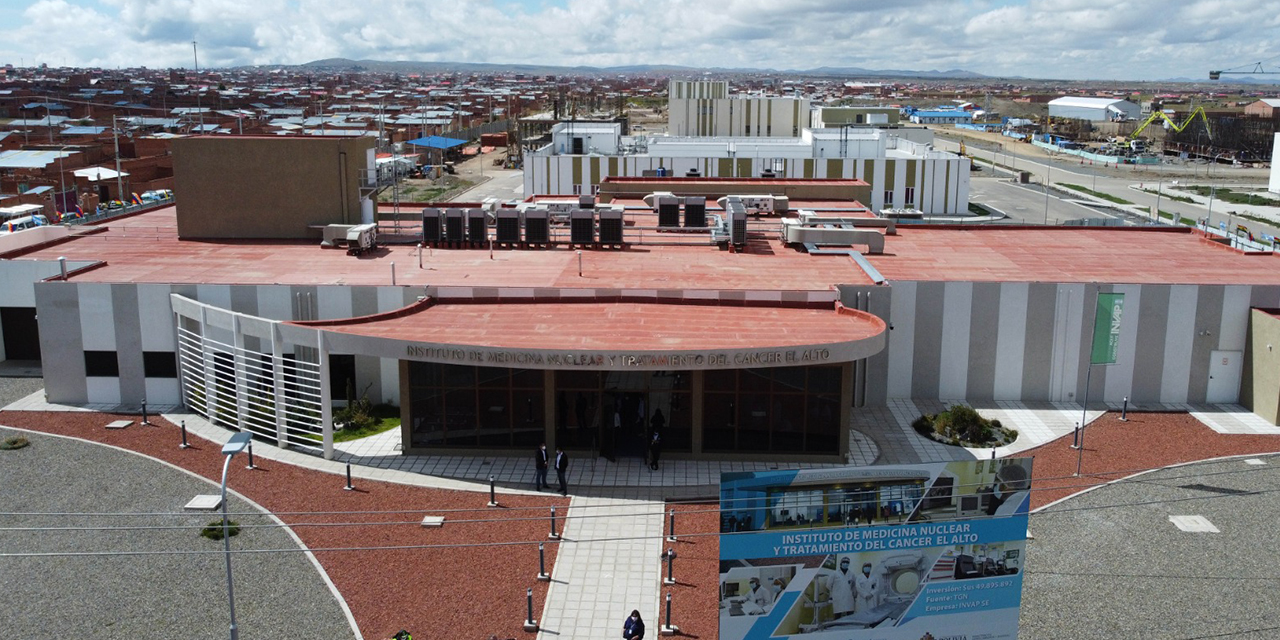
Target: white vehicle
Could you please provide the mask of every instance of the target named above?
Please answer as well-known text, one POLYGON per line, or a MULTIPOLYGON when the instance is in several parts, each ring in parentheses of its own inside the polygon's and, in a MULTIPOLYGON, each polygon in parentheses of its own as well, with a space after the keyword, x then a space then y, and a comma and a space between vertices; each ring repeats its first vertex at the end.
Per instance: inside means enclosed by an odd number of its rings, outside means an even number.
POLYGON ((173 195, 171 190, 165 189, 155 190, 145 192, 140 196, 140 200, 145 203, 150 202, 155 202, 172 199, 173 195))
POLYGON ((5 235, 32 228, 43 226, 48 226, 49 222, 43 215, 36 215, 11 219, 0 224, 0 235, 5 235))

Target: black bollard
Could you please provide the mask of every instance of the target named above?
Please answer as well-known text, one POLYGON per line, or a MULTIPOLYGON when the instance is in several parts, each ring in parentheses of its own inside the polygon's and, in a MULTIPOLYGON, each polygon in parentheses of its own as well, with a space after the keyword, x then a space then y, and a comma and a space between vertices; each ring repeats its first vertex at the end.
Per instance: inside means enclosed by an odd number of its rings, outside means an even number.
POLYGON ((675 529, 675 510, 671 509, 669 512, 669 530, 667 540, 673 542, 677 541, 675 529))
POLYGON ((487 506, 492 507, 498 506, 498 503, 496 499, 495 486, 495 480, 493 475, 489 475, 489 482, 490 486, 489 488, 490 498, 487 506))
POLYGON ((254 463, 253 450, 251 441, 248 447, 248 463, 245 469, 253 470, 257 468, 254 463))
POLYGON ((666 558, 668 566, 668 571, 667 576, 663 581, 665 585, 675 585, 676 583, 673 573, 674 560, 676 557, 676 552, 672 549, 668 548, 666 555, 666 558))
POLYGON ((1126 395, 1123 399, 1122 412, 1120 419, 1122 421, 1127 421, 1127 407, 1129 399, 1126 395))
POLYGON ((354 486, 352 484, 351 470, 351 466, 348 462, 346 465, 346 485, 343 489, 349 491, 354 490, 354 486))
POLYGON ((672 599, 671 592, 667 592, 665 599, 666 603, 666 609, 665 624, 660 631, 662 635, 673 635, 678 631, 672 624, 672 599))
POLYGON ((183 449, 189 448, 190 446, 187 441, 187 432, 185 422, 185 420, 181 421, 181 425, 182 443, 180 444, 180 448, 183 449))
POLYGON ((145 398, 141 401, 141 408, 142 418, 141 425, 146 426, 150 426, 147 410, 147 404, 145 398))
POLYGON ((559 535, 556 529, 556 510, 552 506, 550 514, 550 532, 548 537, 552 539, 558 539, 559 535))
POLYGON ((539 572, 536 578, 541 581, 549 581, 550 577, 547 573, 545 567, 545 554, 544 543, 539 543, 539 572))
POLYGON ((532 589, 528 587, 526 592, 527 602, 527 612, 526 619, 523 624, 523 630, 527 632, 533 632, 538 631, 538 626, 533 617, 533 604, 532 589))

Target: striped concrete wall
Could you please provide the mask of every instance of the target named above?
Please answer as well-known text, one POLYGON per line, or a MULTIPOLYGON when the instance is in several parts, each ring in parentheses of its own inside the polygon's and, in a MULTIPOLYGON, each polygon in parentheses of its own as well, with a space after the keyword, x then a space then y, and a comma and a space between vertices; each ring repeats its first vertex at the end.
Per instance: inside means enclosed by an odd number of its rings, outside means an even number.
MULTIPOLYGON (((875 404, 891 398, 1051 401, 1079 401, 1088 375, 1090 400, 1117 402, 1126 397, 1137 403, 1202 403, 1208 401, 1210 360, 1212 351, 1244 351, 1250 306, 1280 307, 1280 286, 1174 285, 1096 285, 1045 283, 932 282, 902 281, 874 290, 889 300, 887 314, 880 304, 871 309, 890 324, 888 348, 870 363, 868 403, 875 404), (1117 361, 1115 365, 1095 366, 1089 377, 1088 363, 1092 315, 1098 292, 1123 292, 1126 296, 1117 361)), ((848 292, 842 287, 842 300, 849 305, 848 292)))
MULTIPOLYGON (((1166 285, 1087 285, 1075 283, 1015 283, 899 281, 887 286, 840 286, 839 297, 846 306, 867 310, 885 320, 890 326, 886 350, 867 360, 855 397, 861 405, 882 405, 890 398, 1077 401, 1084 390, 1093 305, 1098 291, 1126 293, 1117 365, 1093 367, 1089 398, 1116 402, 1127 395, 1135 403, 1204 403, 1210 390, 1209 365, 1212 351, 1244 351, 1250 307, 1280 308, 1280 286, 1166 285)), ((40 282, 35 287, 47 392, 52 402, 82 403, 177 403, 177 380, 145 378, 141 352, 176 350, 174 323, 168 297, 172 292, 232 310, 276 320, 344 318, 394 310, 414 302, 423 290, 398 287, 110 284, 69 282, 40 282), (116 351, 121 374, 117 377, 86 377, 84 350, 116 351)), ((397 362, 364 356, 356 358, 357 383, 376 401, 396 401, 399 396, 397 362)), ((540 290, 448 288, 436 293, 454 296, 538 297, 540 290)), ((804 296, 807 303, 814 294, 761 292, 760 296, 804 296)), ((646 292, 662 298, 667 291, 646 292)))
MULTIPOLYGON (((275 320, 338 319, 391 311, 415 302, 423 289, 402 287, 299 286, 276 285, 189 285, 80 283, 74 281, 36 283, 35 300, 41 324, 41 341, 46 391, 51 401, 72 404, 136 404, 145 398, 153 405, 180 403, 177 379, 144 377, 143 351, 176 352, 176 336, 169 294, 176 293, 225 309, 275 320), (84 355, 85 351, 116 351, 120 375, 116 377, 86 377, 84 355)), ((372 402, 398 402, 398 362, 358 355, 355 360, 357 383, 362 391, 366 385, 372 402)), ((246 348, 261 350, 260 344, 246 344, 246 348)))
MULTIPOLYGON (((861 179, 871 184, 872 201, 865 204, 878 211, 890 204, 895 207, 913 206, 926 214, 935 215, 966 213, 968 204, 970 183, 968 159, 956 157, 936 159, 912 158, 782 158, 780 178, 804 178, 861 179), (909 187, 914 201, 908 202, 909 187)), ((732 161, 727 159, 630 156, 604 158, 565 155, 561 156, 530 156, 524 173, 525 195, 555 195, 590 194, 604 176, 640 177, 647 171, 666 169, 670 175, 681 176, 696 168, 704 177, 758 177, 767 169, 778 169, 773 158, 738 158, 732 161)))
POLYGON ((695 92, 681 97, 670 97, 668 103, 668 133, 677 136, 767 137, 798 137, 809 121, 810 100, 782 97, 762 97, 740 98, 717 97, 695 92))

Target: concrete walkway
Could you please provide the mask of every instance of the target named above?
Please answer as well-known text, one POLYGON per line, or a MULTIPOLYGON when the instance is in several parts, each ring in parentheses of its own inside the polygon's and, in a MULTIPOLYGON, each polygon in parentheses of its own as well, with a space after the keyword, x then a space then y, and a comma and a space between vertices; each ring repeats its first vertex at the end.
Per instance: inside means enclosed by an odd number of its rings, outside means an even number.
POLYGON ((633 610, 639 610, 645 620, 648 637, 658 637, 660 583, 664 565, 661 559, 664 527, 662 502, 576 496, 571 501, 570 514, 582 514, 570 519, 565 526, 540 624, 539 640, 596 640, 620 637, 623 620, 633 610))

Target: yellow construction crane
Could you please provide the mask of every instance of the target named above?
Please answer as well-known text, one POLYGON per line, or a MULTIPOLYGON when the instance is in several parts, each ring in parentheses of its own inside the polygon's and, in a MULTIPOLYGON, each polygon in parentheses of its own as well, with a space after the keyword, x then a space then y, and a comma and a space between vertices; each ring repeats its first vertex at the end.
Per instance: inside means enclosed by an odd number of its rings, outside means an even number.
POLYGON ((1176 132, 1182 132, 1195 118, 1198 115, 1204 123, 1206 132, 1212 141, 1212 134, 1209 122, 1205 113, 1202 107, 1197 107, 1184 121, 1181 125, 1178 124, 1166 114, 1163 111, 1157 110, 1130 135, 1129 138, 1137 138, 1145 128, 1158 118, 1163 118, 1168 125, 1176 132))

